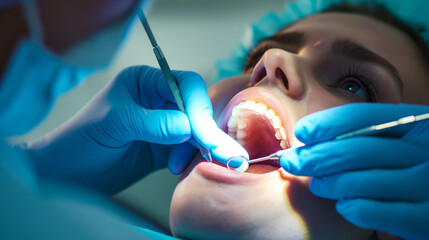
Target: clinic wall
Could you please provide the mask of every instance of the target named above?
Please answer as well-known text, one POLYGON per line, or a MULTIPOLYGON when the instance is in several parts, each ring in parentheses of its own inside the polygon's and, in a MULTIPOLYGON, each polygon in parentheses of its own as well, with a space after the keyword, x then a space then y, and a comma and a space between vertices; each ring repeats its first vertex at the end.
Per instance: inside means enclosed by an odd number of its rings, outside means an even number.
MULTIPOLYGON (((151 10, 147 16, 153 31, 172 69, 193 70, 202 75, 207 82, 211 82, 214 72, 214 64, 215 60, 229 55, 232 48, 242 37, 245 28, 250 22, 258 20, 261 16, 269 10, 282 9, 286 0, 155 0, 151 10)), ((145 64, 146 65, 157 66, 150 44, 141 26, 138 21, 134 21, 130 33, 109 68, 93 76, 77 88, 61 97, 50 114, 41 125, 26 135, 10 139, 11 142, 32 140, 60 125, 74 114, 124 68, 128 66, 145 64)), ((165 229, 168 229, 168 216, 171 196, 178 177, 171 175, 166 169, 155 173, 119 194, 115 198, 132 208, 137 212, 146 216, 165 229)))

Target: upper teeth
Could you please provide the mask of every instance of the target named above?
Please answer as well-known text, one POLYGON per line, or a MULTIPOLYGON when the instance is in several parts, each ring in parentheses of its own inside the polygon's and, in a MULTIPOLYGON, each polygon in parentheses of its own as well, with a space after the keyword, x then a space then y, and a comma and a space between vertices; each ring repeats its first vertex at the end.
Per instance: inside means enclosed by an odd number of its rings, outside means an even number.
POLYGON ((275 137, 279 140, 281 140, 280 145, 283 149, 290 147, 287 140, 285 128, 282 125, 280 119, 275 112, 266 105, 262 103, 251 100, 247 100, 240 103, 233 108, 231 116, 228 122, 228 134, 237 140, 241 144, 245 143, 244 139, 247 135, 246 131, 243 130, 247 128, 247 124, 240 116, 241 110, 246 109, 251 110, 255 112, 260 115, 263 115, 270 120, 271 123, 276 132, 275 137))

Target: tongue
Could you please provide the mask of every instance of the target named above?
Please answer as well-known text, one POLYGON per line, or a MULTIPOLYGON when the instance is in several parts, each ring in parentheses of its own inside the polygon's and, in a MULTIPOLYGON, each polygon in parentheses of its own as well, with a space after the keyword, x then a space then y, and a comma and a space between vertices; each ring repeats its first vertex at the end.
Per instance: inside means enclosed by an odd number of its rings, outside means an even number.
POLYGON ((251 159, 262 157, 273 153, 281 149, 280 145, 280 141, 275 136, 275 129, 273 128, 270 120, 264 116, 258 114, 253 111, 249 110, 244 110, 241 114, 241 119, 247 123, 247 127, 245 130, 247 135, 244 139, 244 147, 248 152, 251 159))

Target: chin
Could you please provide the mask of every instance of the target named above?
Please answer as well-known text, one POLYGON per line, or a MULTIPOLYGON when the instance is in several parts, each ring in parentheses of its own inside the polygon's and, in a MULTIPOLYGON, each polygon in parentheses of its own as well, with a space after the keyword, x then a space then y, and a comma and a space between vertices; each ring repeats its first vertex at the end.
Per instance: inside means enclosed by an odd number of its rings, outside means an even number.
POLYGON ((180 180, 173 195, 170 216, 170 224, 172 233, 176 237, 187 239, 333 239, 369 239, 372 232, 354 226, 343 219, 335 210, 335 201, 322 199, 312 195, 308 188, 309 178, 293 176, 280 169, 258 173, 237 173, 215 163, 209 164, 198 154, 180 180))
MULTIPOLYGON (((191 164, 187 167, 178 184, 173 195, 170 214, 170 224, 173 235, 180 238, 191 239, 345 239, 368 239, 373 232, 355 227, 342 218, 335 210, 335 201, 318 198, 311 193, 308 188, 309 178, 293 176, 281 169, 278 162, 274 161, 261 164, 252 164, 246 172, 242 173, 236 172, 215 161, 211 163, 206 162, 200 155, 196 155, 191 164)), ((226 106, 221 106, 223 110, 218 119, 219 126, 232 137, 236 139, 248 152, 251 159, 267 155, 279 150, 292 147, 303 146, 293 135, 293 128, 294 122, 280 98, 273 92, 268 89, 253 87, 239 92, 231 99, 226 106)), ((214 105, 215 114, 218 107, 215 100, 214 105)))
POLYGON ((208 163, 197 155, 180 180, 174 192, 170 214, 170 225, 174 236, 187 239, 286 239, 305 239, 307 232, 303 220, 291 209, 286 196, 291 181, 295 181, 303 191, 307 191, 306 179, 299 179, 279 170, 268 171, 264 168, 264 173, 238 173, 228 169, 217 163, 208 163), (268 185, 274 185, 268 190, 268 185), (288 178, 291 180, 283 180, 288 178))

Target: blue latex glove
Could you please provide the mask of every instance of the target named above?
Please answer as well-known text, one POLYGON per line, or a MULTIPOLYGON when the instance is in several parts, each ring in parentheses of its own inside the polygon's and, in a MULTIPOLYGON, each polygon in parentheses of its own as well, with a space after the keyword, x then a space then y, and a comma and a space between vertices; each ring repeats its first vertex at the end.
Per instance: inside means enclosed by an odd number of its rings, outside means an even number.
POLYGON ((118 191, 128 186, 152 171, 169 166, 170 170, 174 173, 181 173, 196 151, 187 141, 193 136, 203 145, 213 150, 214 157, 226 160, 233 154, 243 154, 244 149, 221 130, 217 126, 212 117, 212 106, 203 80, 197 73, 177 71, 173 72, 179 83, 187 114, 178 111, 170 90, 160 70, 144 66, 126 68, 122 73, 96 96, 75 116, 62 126, 40 140, 25 147, 32 158, 40 177, 45 178, 70 181, 92 187, 110 194, 118 191), (230 151, 218 152, 225 147, 216 147, 220 144, 231 146, 230 151), (180 145, 171 146, 171 144, 185 143, 180 145))
POLYGON ((284 169, 292 174, 304 176, 314 176, 310 182, 310 190, 316 195, 324 198, 337 199, 337 211, 352 223, 363 228, 379 230, 408 239, 429 238, 429 189, 426 185, 429 181, 429 120, 402 127, 390 133, 395 135, 395 138, 379 137, 358 137, 342 140, 328 141, 340 134, 368 126, 396 120, 405 116, 429 113, 429 107, 412 105, 360 104, 352 104, 344 106, 337 107, 306 116, 298 122, 295 128, 295 133, 298 139, 307 146, 290 150, 281 157, 281 164, 284 169))

